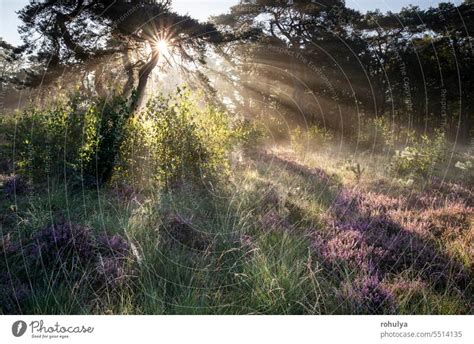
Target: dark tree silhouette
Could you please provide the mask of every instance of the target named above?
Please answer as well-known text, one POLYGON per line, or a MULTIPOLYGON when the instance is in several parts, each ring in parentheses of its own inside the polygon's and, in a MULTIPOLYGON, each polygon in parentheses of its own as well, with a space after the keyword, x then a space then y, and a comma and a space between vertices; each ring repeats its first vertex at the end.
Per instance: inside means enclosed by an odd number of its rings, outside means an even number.
POLYGON ((56 0, 49 0, 42 2, 32 2, 19 12, 19 16, 23 23, 21 31, 24 42, 24 50, 33 54, 32 59, 37 63, 34 69, 28 71, 27 85, 36 86, 55 79, 65 71, 76 73, 94 73, 96 90, 99 94, 103 89, 100 79, 108 64, 118 60, 123 69, 121 73, 127 77, 122 86, 124 94, 129 95, 132 89, 136 88, 136 95, 133 99, 132 108, 135 109, 141 102, 150 75, 158 63, 160 53, 155 45, 161 40, 166 40, 173 52, 183 59, 191 61, 203 61, 207 45, 222 42, 224 37, 210 24, 203 24, 187 16, 182 16, 170 11, 170 0, 139 0, 135 1, 119 0, 56 0))

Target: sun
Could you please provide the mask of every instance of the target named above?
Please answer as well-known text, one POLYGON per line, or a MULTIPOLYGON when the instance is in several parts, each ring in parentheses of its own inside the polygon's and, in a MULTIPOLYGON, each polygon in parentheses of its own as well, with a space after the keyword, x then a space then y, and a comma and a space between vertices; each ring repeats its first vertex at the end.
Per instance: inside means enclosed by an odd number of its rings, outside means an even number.
POLYGON ((169 48, 168 42, 166 40, 162 39, 161 39, 156 42, 155 47, 160 54, 165 54, 168 52, 169 48))

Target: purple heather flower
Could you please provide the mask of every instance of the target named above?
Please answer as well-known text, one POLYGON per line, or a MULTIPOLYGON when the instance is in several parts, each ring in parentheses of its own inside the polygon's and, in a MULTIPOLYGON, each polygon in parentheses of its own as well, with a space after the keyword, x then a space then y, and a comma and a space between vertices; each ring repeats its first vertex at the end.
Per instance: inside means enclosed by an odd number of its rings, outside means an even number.
POLYGON ((111 257, 99 257, 97 264, 97 280, 99 286, 101 287, 105 285, 112 288, 122 285, 127 280, 126 267, 126 262, 124 259, 111 257))
POLYGON ((271 210, 269 211, 263 215, 260 221, 262 226, 265 231, 281 230, 283 231, 292 229, 291 228, 291 224, 275 210, 271 210))
POLYGON ((29 250, 33 259, 41 259, 43 264, 54 263, 62 263, 68 260, 78 260, 84 263, 94 258, 94 241, 90 230, 86 227, 65 222, 48 226, 36 234, 33 239, 33 243, 29 250))
POLYGON ((121 236, 117 234, 110 236, 108 234, 104 234, 99 237, 99 244, 101 248, 103 248, 105 254, 114 256, 123 257, 129 255, 131 249, 129 243, 121 236))
POLYGON ((359 311, 364 314, 382 314, 393 313, 395 307, 393 294, 387 289, 383 285, 380 281, 379 277, 374 275, 367 275, 358 279, 351 283, 347 283, 343 285, 343 296, 354 304, 359 311))

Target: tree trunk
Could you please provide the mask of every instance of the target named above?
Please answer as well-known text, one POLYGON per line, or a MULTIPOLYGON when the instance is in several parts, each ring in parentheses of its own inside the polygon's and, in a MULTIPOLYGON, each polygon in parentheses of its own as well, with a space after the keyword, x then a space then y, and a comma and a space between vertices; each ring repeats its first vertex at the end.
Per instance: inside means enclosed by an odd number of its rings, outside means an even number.
POLYGON ((95 90, 99 96, 100 97, 105 97, 107 96, 107 92, 102 80, 103 74, 103 66, 102 64, 98 64, 94 71, 94 86, 95 90))
POLYGON ((127 74, 127 80, 124 86, 123 91, 123 97, 128 98, 130 95, 133 89, 135 82, 135 74, 132 66, 131 65, 128 50, 122 55, 122 60, 124 69, 126 74, 127 74))
POLYGON ((159 52, 153 52, 151 58, 140 70, 138 78, 138 85, 136 89, 136 93, 132 100, 131 107, 131 111, 134 112, 140 107, 144 97, 148 80, 151 73, 156 66, 158 62, 159 58, 159 52))

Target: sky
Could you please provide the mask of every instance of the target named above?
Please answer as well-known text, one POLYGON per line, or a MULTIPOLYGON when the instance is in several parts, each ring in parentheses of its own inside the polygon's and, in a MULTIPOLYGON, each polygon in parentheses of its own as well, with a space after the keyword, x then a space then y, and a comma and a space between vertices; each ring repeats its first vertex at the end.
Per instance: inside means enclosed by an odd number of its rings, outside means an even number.
MULTIPOLYGON (((187 14, 197 19, 204 21, 210 16, 225 13, 234 4, 239 0, 173 0, 174 8, 178 13, 187 14)), ((0 36, 8 42, 15 45, 20 43, 20 39, 17 28, 20 23, 15 12, 20 9, 30 1, 26 0, 0 0, 0 36)), ((363 12, 378 8, 383 11, 397 11, 403 7, 412 4, 425 8, 435 5, 441 1, 438 0, 346 0, 346 6, 355 8, 363 12)), ((443 2, 453 2, 460 5, 462 0, 446 0, 443 2)))

